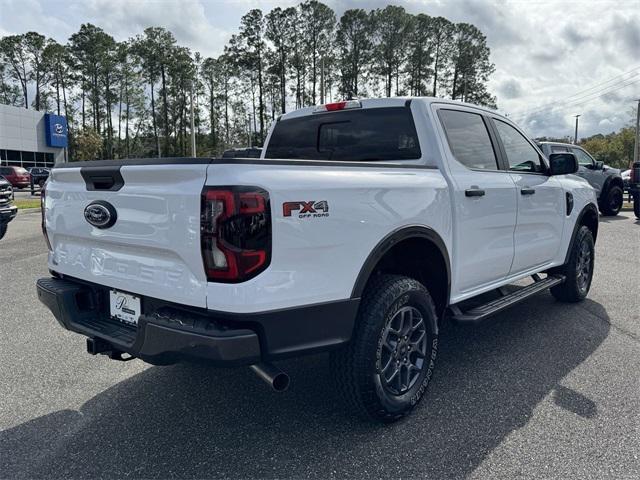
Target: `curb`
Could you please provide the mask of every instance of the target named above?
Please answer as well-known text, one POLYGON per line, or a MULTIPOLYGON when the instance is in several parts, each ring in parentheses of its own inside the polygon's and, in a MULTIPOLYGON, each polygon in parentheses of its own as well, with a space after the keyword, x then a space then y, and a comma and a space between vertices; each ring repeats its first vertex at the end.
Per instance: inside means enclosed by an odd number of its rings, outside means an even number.
POLYGON ((31 214, 39 213, 42 210, 39 208, 29 208, 25 209, 19 209, 18 211, 18 215, 31 214))

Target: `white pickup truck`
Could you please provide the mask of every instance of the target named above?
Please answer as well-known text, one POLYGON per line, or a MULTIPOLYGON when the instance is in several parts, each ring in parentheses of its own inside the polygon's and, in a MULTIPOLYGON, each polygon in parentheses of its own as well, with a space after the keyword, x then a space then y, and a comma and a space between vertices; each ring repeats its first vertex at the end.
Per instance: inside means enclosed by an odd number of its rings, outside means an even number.
POLYGON ((596 194, 587 181, 573 175, 578 167, 573 153, 557 153, 547 158, 512 122, 494 112, 466 104, 429 98, 397 98, 338 102, 287 113, 274 122, 260 159, 185 158, 122 160, 60 164, 53 169, 47 182, 42 225, 49 247, 48 264, 52 277, 38 280, 38 295, 64 328, 87 336, 88 352, 122 360, 136 357, 153 364, 169 364, 183 359, 204 360, 221 366, 248 365, 277 389, 285 389, 289 378, 271 363, 279 359, 328 350, 338 387, 358 410, 382 421, 392 421, 408 413, 421 399, 433 373, 442 319, 474 323, 548 288, 559 301, 580 302, 588 293, 593 273, 598 217, 596 194))

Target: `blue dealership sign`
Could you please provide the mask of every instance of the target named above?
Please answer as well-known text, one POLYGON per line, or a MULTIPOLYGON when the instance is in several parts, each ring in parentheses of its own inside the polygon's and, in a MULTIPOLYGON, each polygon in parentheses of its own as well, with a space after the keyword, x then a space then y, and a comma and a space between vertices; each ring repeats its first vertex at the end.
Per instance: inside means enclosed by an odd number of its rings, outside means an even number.
POLYGON ((45 133, 47 145, 51 147, 63 148, 68 146, 68 141, 67 122, 66 117, 53 114, 45 114, 45 133))

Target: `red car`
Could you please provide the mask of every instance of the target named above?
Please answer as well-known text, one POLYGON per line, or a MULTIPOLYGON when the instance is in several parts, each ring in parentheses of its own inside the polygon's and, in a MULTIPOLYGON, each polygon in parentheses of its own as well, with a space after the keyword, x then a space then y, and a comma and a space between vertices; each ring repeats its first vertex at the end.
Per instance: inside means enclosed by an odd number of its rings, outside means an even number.
POLYGON ((0 175, 4 176, 6 180, 10 182, 13 187, 18 188, 27 188, 30 184, 30 175, 27 170, 21 167, 11 166, 0 166, 0 175))

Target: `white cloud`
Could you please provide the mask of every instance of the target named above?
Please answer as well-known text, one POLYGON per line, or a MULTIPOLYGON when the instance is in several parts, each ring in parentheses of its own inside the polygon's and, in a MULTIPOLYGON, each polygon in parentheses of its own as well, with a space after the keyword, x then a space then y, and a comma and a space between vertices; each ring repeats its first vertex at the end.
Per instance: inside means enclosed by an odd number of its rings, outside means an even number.
MULTIPOLYGON (((326 0, 339 16, 347 8, 379 9, 389 3, 402 5, 410 12, 444 16, 453 21, 474 23, 486 34, 496 71, 489 83, 490 90, 497 95, 500 108, 524 125, 532 135, 562 136, 573 132, 573 113, 581 113, 581 136, 597 133, 604 129, 615 130, 629 122, 632 100, 640 96, 640 81, 601 97, 567 104, 566 99, 640 65, 640 13, 637 0, 597 1, 545 0, 528 1, 507 0, 326 0)), ((172 31, 179 43, 208 56, 220 54, 230 36, 237 31, 241 16, 251 8, 260 8, 266 12, 276 6, 295 5, 297 1, 222 0, 0 0, 0 34, 17 33, 34 30, 63 42, 84 23, 90 22, 100 26, 120 40, 136 35, 149 26, 162 26, 172 31)), ((614 82, 603 84, 613 89, 624 84, 614 82)), ((599 92, 602 88, 589 90, 585 93, 599 92)))

